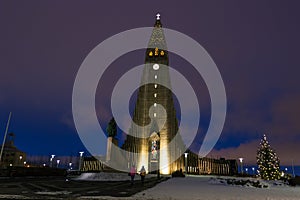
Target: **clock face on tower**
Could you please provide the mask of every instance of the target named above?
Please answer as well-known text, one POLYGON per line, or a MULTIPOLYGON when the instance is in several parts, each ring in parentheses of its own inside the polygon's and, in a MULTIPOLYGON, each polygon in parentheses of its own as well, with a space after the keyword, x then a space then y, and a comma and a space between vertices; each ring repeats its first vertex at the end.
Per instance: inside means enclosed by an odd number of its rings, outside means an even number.
POLYGON ((159 69, 159 65, 158 64, 154 64, 153 67, 154 70, 158 70, 159 69))

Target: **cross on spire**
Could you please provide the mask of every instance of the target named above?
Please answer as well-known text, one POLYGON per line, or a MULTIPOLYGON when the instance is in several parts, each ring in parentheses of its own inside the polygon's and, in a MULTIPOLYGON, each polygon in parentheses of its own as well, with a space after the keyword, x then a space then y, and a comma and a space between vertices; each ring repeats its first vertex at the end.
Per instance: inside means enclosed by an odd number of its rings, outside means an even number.
POLYGON ((162 16, 158 13, 157 12, 156 19, 156 20, 160 20, 160 16, 162 16))

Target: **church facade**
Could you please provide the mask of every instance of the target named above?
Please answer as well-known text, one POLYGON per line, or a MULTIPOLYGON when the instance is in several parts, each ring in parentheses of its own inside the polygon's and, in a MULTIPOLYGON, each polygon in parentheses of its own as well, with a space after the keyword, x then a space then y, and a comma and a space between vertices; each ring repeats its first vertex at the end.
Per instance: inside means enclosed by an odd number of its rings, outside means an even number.
POLYGON ((178 122, 176 116, 176 111, 174 105, 173 95, 171 89, 171 84, 168 67, 169 59, 165 38, 162 27, 161 21, 158 14, 157 17, 145 56, 145 64, 142 77, 141 85, 139 89, 136 103, 133 115, 133 122, 123 146, 125 150, 137 154, 127 158, 130 165, 135 165, 139 170, 143 165, 148 172, 155 172, 159 169, 161 174, 169 174, 174 171, 184 167, 184 161, 182 155, 184 152, 184 145, 180 138, 175 137, 178 131, 178 122), (178 140, 174 142, 170 140, 178 140))

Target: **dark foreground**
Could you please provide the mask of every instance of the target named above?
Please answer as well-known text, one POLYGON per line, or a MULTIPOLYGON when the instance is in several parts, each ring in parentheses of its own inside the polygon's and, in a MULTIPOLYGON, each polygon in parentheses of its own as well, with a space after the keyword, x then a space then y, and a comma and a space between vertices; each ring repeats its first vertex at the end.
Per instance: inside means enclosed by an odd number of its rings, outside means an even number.
POLYGON ((134 185, 132 187, 129 181, 104 182, 86 181, 76 181, 72 180, 66 181, 66 179, 61 177, 50 177, 44 178, 14 178, 0 179, 0 199, 74 199, 83 196, 106 196, 123 197, 127 197, 142 191, 146 189, 154 186, 158 183, 167 180, 167 178, 163 177, 159 180, 152 178, 146 179, 144 185, 141 184, 140 180, 136 180, 134 185))

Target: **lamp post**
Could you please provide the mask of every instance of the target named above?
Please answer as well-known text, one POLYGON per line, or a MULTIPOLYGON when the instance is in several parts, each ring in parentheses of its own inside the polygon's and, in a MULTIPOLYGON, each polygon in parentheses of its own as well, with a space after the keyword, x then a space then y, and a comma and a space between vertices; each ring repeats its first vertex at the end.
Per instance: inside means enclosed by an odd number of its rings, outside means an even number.
POLYGON ((187 160, 188 153, 184 153, 185 157, 185 169, 186 175, 188 171, 187 160))
POLYGON ((84 153, 82 150, 80 153, 79 151, 80 156, 79 161, 79 169, 78 169, 80 172, 81 168, 82 158, 84 153))
POLYGON ((51 155, 50 162, 50 167, 53 167, 53 160, 55 156, 56 155, 51 155))
POLYGON ((241 172, 243 175, 243 162, 244 158, 239 158, 241 168, 241 172))
POLYGON ((57 163, 57 169, 59 166, 60 160, 58 158, 57 163))
POLYGON ((21 155, 19 156, 20 162, 19 161, 21 167, 22 164, 22 160, 23 156, 21 155))

